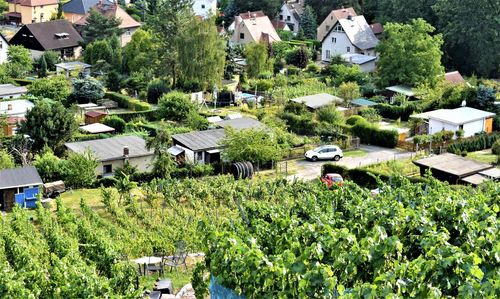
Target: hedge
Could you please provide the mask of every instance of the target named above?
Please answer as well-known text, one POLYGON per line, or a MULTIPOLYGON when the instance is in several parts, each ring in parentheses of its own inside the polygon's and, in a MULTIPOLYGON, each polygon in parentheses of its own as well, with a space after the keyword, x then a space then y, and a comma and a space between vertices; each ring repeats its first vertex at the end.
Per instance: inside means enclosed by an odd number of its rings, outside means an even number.
POLYGON ((479 135, 473 138, 468 139, 451 144, 446 150, 451 153, 459 154, 463 152, 472 152, 486 149, 491 148, 496 141, 500 139, 500 134, 485 134, 479 135))
POLYGON ((26 79, 25 79, 16 78, 12 80, 17 84, 21 86, 27 86, 32 84, 34 80, 26 79))
POLYGON ((147 103, 131 97, 114 92, 106 92, 104 97, 113 101, 117 102, 118 106, 122 108, 126 108, 130 109, 134 111, 146 111, 151 110, 151 105, 147 103))
POLYGON ((129 122, 134 119, 140 117, 144 117, 146 120, 151 121, 155 121, 157 120, 156 115, 156 111, 152 110, 149 110, 145 111, 127 112, 115 113, 111 115, 116 115, 123 119, 124 121, 129 122))
POLYGON ((384 130, 380 129, 373 125, 365 121, 357 121, 351 129, 351 133, 356 136, 360 138, 361 143, 380 146, 385 147, 393 148, 397 146, 399 135, 396 130, 384 130))
MULTIPOLYGON (((363 187, 370 188, 376 188, 378 185, 376 177, 385 182, 390 181, 390 177, 384 174, 380 174, 366 169, 360 168, 349 169, 343 166, 332 163, 327 163, 322 166, 321 173, 322 176, 328 173, 337 173, 341 175, 344 179, 350 180, 363 187)), ((418 177, 414 178, 406 178, 411 182, 415 183, 420 182, 424 182, 425 179, 418 177)))
POLYGON ((399 106, 382 103, 375 105, 374 107, 383 118, 396 119, 400 119, 404 121, 408 120, 410 115, 412 115, 415 110, 416 110, 415 105, 410 104, 403 106, 399 106))

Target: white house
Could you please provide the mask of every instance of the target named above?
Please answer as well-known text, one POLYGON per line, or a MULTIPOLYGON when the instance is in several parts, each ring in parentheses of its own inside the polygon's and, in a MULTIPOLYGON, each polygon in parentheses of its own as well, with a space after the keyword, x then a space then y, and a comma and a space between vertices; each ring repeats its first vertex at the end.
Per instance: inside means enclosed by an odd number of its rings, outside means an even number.
POLYGON ((357 15, 353 8, 349 7, 350 8, 343 8, 335 10, 332 10, 328 16, 324 19, 317 29, 317 40, 321 41, 330 30, 335 24, 338 20, 347 18, 349 16, 357 16, 357 15))
POLYGON ((269 18, 261 11, 253 12, 242 13, 235 17, 235 21, 229 26, 228 30, 233 32, 230 41, 231 44, 242 44, 264 42, 270 44, 277 41, 281 41, 281 40, 269 18))
POLYGON ((491 133, 493 128, 492 128, 494 113, 489 112, 467 107, 459 107, 461 108, 449 109, 441 109, 410 116, 414 118, 421 118, 427 120, 428 126, 428 134, 434 134, 443 130, 455 132, 462 129, 464 133, 463 137, 469 137, 481 132, 491 133))
POLYGON ((195 15, 203 17, 215 16, 217 12, 217 0, 195 0, 193 3, 193 10, 195 14, 195 15))
POLYGON ((300 19, 303 12, 305 0, 289 0, 284 2, 280 9, 278 16, 278 20, 286 23, 290 29, 295 35, 298 34, 300 27, 300 19))
POLYGON ((353 65, 358 65, 363 72, 371 72, 375 71, 376 67, 376 57, 374 56, 370 56, 361 54, 353 53, 347 53, 341 55, 345 62, 352 66, 353 65))
POLYGON ((146 148, 145 140, 137 136, 121 136, 109 138, 70 143, 66 143, 65 145, 70 151, 78 153, 83 153, 88 150, 96 157, 99 164, 95 171, 97 175, 105 176, 113 176, 117 168, 122 168, 127 161, 132 166, 136 167, 138 171, 143 172, 149 171, 151 169, 154 156, 154 152, 146 148))
POLYGON ((7 54, 8 52, 9 44, 6 38, 0 33, 0 64, 7 62, 7 54))
POLYGON ((375 49, 379 41, 374 34, 371 28, 368 24, 363 16, 349 16, 347 18, 338 20, 335 24, 325 36, 322 41, 322 60, 329 62, 332 56, 350 53, 354 53, 371 56, 376 56, 375 49))

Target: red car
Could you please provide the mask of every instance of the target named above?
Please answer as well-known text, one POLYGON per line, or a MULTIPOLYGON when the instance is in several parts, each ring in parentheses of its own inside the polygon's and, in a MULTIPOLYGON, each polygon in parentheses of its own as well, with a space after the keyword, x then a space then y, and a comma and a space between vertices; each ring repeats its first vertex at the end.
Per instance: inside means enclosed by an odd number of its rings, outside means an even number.
POLYGON ((344 181, 341 175, 336 173, 329 173, 320 178, 321 182, 322 182, 330 189, 334 186, 343 186, 343 181, 344 181))

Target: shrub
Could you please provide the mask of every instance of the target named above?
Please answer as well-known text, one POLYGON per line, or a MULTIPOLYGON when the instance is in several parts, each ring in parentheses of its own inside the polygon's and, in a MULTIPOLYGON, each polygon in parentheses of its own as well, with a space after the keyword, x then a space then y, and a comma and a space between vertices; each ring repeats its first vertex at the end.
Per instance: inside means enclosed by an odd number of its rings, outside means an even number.
POLYGON ((325 122, 331 124, 339 123, 343 122, 343 115, 341 112, 337 111, 335 106, 333 105, 329 105, 329 106, 321 108, 322 109, 317 110, 316 114, 318 121, 323 122, 325 122))
POLYGON ((464 134, 464 130, 458 130, 455 132, 455 136, 458 138, 456 139, 460 139, 463 138, 464 134))
POLYGON ((104 124, 113 128, 114 128, 117 133, 121 133, 124 132, 125 127, 126 123, 123 119, 116 115, 109 115, 104 118, 103 123, 104 124))
POLYGON ((427 143, 429 143, 432 138, 432 136, 430 135, 415 135, 413 138, 413 140, 414 144, 418 144, 419 145, 427 143))
POLYGON ((320 72, 320 68, 317 64, 313 63, 309 63, 307 66, 306 71, 312 73, 318 73, 320 72))
POLYGON ((382 119, 381 115, 378 112, 375 108, 368 107, 363 109, 359 112, 361 116, 371 123, 377 123, 381 121, 382 119))
POLYGON ((437 143, 442 142, 450 141, 453 137, 455 133, 453 131, 449 131, 443 130, 441 131, 436 133, 432 135, 432 140, 437 143))
POLYGON ((130 109, 134 111, 147 111, 151 110, 151 105, 145 102, 114 92, 108 92, 105 94, 105 98, 112 100, 116 102, 117 102, 118 106, 122 108, 126 108, 130 109))
POLYGON ((415 107, 412 105, 406 104, 408 105, 399 106, 382 103, 375 105, 375 108, 378 112, 383 118, 396 119, 400 119, 404 121, 408 120, 410 115, 415 111, 415 107))
POLYGON ((496 141, 500 139, 500 134, 491 134, 487 135, 483 134, 470 139, 465 139, 459 142, 454 143, 450 145, 447 149, 448 152, 457 154, 463 151, 472 152, 489 148, 491 148, 496 141))
POLYGON ((75 79, 73 83, 73 97, 80 103, 88 103, 93 102, 94 104, 97 100, 102 99, 105 94, 104 92, 104 88, 101 82, 96 79, 92 77, 87 77, 83 79, 75 79))
POLYGON ((295 66, 302 69, 306 67, 308 65, 309 59, 310 54, 307 48, 302 46, 303 47, 298 47, 292 50, 287 52, 285 58, 287 63, 295 66))
POLYGON ((353 115, 346 119, 346 124, 351 125, 351 126, 356 124, 359 121, 366 121, 362 116, 358 115, 353 115))
POLYGON ((35 80, 32 84, 28 86, 28 92, 32 95, 38 97, 48 98, 60 102, 64 102, 68 97, 71 93, 71 86, 65 76, 59 75, 57 76, 43 78, 35 80))
POLYGON ((163 95, 160 99, 157 112, 160 119, 165 119, 177 121, 181 121, 186 120, 188 116, 196 110, 195 106, 187 95, 183 93, 174 91, 168 94, 163 95))
POLYGON ((147 99, 149 103, 153 103, 156 104, 163 94, 168 93, 170 90, 167 84, 164 80, 156 80, 151 82, 148 86, 147 93, 147 99))
POLYGON ((359 121, 354 124, 351 131, 355 136, 359 137, 362 143, 381 146, 385 147, 394 148, 397 144, 399 135, 396 130, 382 130, 371 124, 366 121, 359 121))
POLYGON ((309 135, 307 136, 315 135, 315 127, 316 123, 314 123, 310 114, 306 114, 298 115, 293 113, 285 112, 280 115, 280 118, 284 120, 288 126, 289 130, 297 134, 304 135, 309 135))
POLYGON ((492 146, 492 153, 498 155, 500 155, 500 139, 496 140, 494 144, 492 146))

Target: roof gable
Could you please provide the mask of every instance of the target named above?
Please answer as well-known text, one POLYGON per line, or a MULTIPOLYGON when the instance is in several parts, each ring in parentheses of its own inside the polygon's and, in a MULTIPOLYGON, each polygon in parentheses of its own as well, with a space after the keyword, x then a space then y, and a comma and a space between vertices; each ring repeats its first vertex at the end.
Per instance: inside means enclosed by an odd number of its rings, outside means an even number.
POLYGON ((257 12, 251 12, 243 14, 239 14, 242 19, 240 26, 245 26, 255 42, 259 42, 263 41, 269 43, 281 40, 269 18, 260 11, 257 12))
MULTIPOLYGON (((125 11, 118 5, 114 3, 99 3, 91 7, 103 15, 107 17, 113 17, 117 18, 121 20, 120 29, 124 29, 140 27, 142 25, 134 19, 125 11)), ((87 24, 87 19, 90 14, 90 8, 85 15, 81 18, 76 21, 75 24, 83 26, 87 24)))
POLYGON ((20 187, 35 186, 43 184, 42 180, 39 175, 35 167, 30 166, 28 167, 21 167, 17 168, 7 169, 0 170, 0 189, 7 189, 20 187))
MULTIPOLYGON (((338 23, 340 23, 344 31, 353 45, 362 50, 371 49, 376 47, 379 41, 368 24, 363 16, 356 16, 338 20, 338 23)), ((334 28, 334 25, 327 35, 327 37, 334 28)))
POLYGON ((354 16, 358 16, 352 7, 347 7, 349 8, 343 8, 335 10, 332 10, 328 16, 324 19, 320 26, 325 26, 330 23, 334 23, 340 19, 347 18, 349 15, 354 16))

